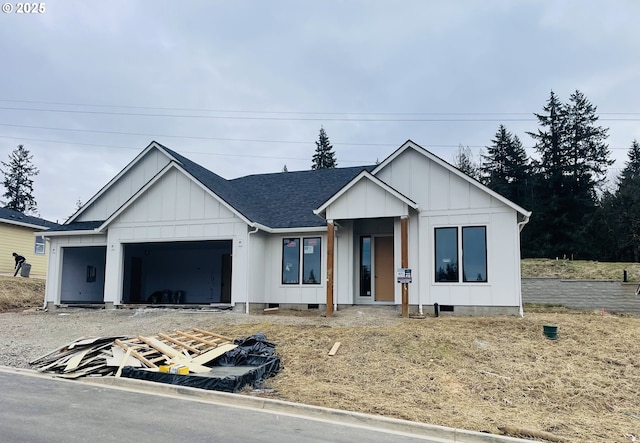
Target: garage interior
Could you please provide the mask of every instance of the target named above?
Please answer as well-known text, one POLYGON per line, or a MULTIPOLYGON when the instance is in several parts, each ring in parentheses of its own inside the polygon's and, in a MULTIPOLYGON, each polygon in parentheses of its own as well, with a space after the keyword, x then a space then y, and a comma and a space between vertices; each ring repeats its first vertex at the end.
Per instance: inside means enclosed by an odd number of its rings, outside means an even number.
POLYGON ((122 302, 126 304, 231 304, 231 286, 232 240, 217 240, 212 241, 161 242, 155 243, 137 243, 124 245, 124 273, 122 302))

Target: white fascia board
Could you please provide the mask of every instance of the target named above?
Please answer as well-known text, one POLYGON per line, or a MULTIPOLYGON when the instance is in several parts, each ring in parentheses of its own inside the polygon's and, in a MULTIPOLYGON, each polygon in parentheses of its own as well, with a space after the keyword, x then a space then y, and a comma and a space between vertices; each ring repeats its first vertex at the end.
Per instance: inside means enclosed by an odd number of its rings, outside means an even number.
POLYGON ((11 220, 5 219, 0 219, 0 222, 12 225, 23 227, 31 228, 33 229, 46 230, 50 229, 50 228, 38 225, 23 222, 19 222, 11 220))
POLYGON ((242 214, 212 191, 196 179, 173 160, 168 164, 142 187, 96 229, 99 232, 103 232, 112 222, 138 199, 142 195, 159 180, 172 169, 176 169, 189 178, 192 182, 196 184, 207 193, 250 226, 254 224, 242 214))
POLYGON ((91 229, 87 230, 63 231, 43 231, 34 235, 40 235, 46 237, 55 237, 68 236, 91 235, 104 235, 104 233, 100 232, 95 229, 91 229))
POLYGON ((328 207, 332 204, 360 181, 367 178, 369 180, 391 194, 398 199, 413 209, 418 210, 418 205, 413 201, 404 195, 373 175, 369 172, 364 170, 350 181, 318 208, 313 211, 317 216, 324 213, 328 207))
POLYGON ((412 149, 421 154, 442 167, 490 195, 501 202, 515 210, 517 212, 529 218, 532 212, 525 209, 492 190, 478 181, 470 177, 452 165, 409 139, 404 144, 377 166, 371 173, 374 176, 381 170, 389 164, 407 149, 412 149))
POLYGON ((87 208, 109 189, 136 164, 152 149, 156 149, 160 150, 171 159, 174 159, 163 149, 163 147, 153 140, 149 145, 128 164, 113 178, 104 186, 88 201, 75 213, 65 222, 69 223, 72 222, 80 216, 84 211, 87 208))
POLYGON ((273 234, 300 233, 298 232, 319 232, 326 231, 326 226, 308 227, 302 227, 280 228, 272 228, 256 222, 251 225, 251 226, 268 233, 273 234))

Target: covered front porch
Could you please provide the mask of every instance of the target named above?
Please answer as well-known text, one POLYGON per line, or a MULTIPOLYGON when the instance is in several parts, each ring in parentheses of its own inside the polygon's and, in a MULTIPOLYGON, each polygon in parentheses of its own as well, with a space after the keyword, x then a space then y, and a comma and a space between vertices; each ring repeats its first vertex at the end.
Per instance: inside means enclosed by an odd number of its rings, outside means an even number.
POLYGON ((348 300, 343 294, 352 294, 348 297, 351 304, 402 305, 402 316, 408 316, 409 308, 409 282, 398 282, 397 273, 399 269, 409 269, 409 220, 412 213, 416 214, 418 209, 417 204, 365 171, 359 175, 318 209, 316 213, 327 218, 327 287, 326 304, 327 316, 331 316, 337 307, 336 293, 342 295, 337 298, 343 302, 348 300))

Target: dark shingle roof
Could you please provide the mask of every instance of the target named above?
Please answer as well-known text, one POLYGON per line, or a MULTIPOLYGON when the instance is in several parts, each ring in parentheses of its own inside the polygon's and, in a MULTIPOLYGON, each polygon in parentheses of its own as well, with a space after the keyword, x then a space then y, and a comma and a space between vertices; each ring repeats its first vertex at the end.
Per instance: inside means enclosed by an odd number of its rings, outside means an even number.
POLYGON ((73 222, 58 226, 53 230, 57 232, 60 231, 91 231, 97 228, 102 225, 105 221, 82 221, 78 222, 73 222))
POLYGON ((364 170, 372 170, 374 166, 364 167, 356 167, 301 171, 254 175, 239 178, 229 181, 240 190, 246 198, 243 204, 251 208, 251 219, 264 225, 274 228, 288 228, 326 226, 326 221, 312 212, 364 170))
MULTIPOLYGON (((326 225, 326 221, 312 212, 364 170, 371 171, 376 166, 367 166, 251 175, 230 180, 225 179, 174 151, 162 146, 167 153, 175 158, 188 173, 250 221, 272 228, 322 227, 326 225)), ((85 221, 56 226, 56 231, 89 231, 98 227, 105 221, 85 221)))
POLYGON ((0 221, 5 220, 9 222, 18 223, 23 223, 38 226, 44 228, 57 228, 61 225, 37 217, 26 215, 18 211, 4 207, 6 208, 0 208, 0 221))
POLYGON ((363 170, 372 171, 376 166, 365 166, 342 168, 251 175, 230 180, 226 180, 174 151, 164 147, 167 152, 178 160, 186 171, 248 219, 271 228, 317 227, 326 225, 326 221, 312 212, 363 170))

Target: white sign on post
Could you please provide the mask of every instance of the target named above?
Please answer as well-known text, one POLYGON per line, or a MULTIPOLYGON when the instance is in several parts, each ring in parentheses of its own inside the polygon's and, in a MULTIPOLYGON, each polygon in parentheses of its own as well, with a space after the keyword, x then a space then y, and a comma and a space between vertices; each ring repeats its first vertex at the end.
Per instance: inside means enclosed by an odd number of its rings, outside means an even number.
POLYGON ((396 276, 397 278, 397 282, 403 284, 412 282, 412 278, 411 274, 412 270, 409 268, 400 268, 398 269, 397 270, 396 276))

